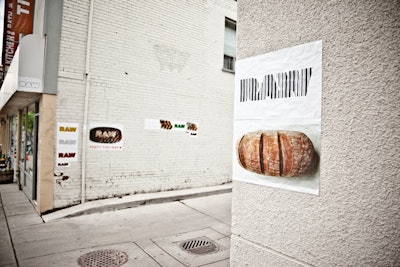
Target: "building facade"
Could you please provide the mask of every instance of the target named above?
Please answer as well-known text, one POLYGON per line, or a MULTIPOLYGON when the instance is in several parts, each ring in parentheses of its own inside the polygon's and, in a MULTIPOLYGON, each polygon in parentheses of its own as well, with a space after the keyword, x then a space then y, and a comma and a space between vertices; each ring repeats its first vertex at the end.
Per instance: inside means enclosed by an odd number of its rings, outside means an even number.
MULTIPOLYGON (((234 180, 233 187, 231 254, 231 266, 399 266, 400 218, 399 208, 400 203, 399 162, 400 112, 399 75, 400 41, 400 7, 398 1, 293 1, 289 4, 281 1, 244 1, 238 1, 238 45, 236 78, 241 75, 239 67, 243 61, 264 55, 276 54, 284 49, 322 41, 322 99, 321 142, 319 167, 320 175, 317 195, 308 193, 234 180)), ((291 56, 281 58, 290 64, 291 56)), ((297 70, 289 67, 284 71, 297 70)), ((288 102, 278 99, 283 105, 288 102)), ((299 179, 282 177, 278 179, 299 179)))
POLYGON ((9 144, 2 149, 13 158, 16 178, 36 205, 40 213, 85 202, 90 200, 142 193, 217 185, 231 181, 231 144, 233 104, 234 71, 235 35, 236 1, 85 1, 72 1, 36 1, 33 37, 43 42, 44 59, 42 78, 42 89, 27 93, 17 86, 14 91, 6 76, 0 95, 7 95, 6 87, 10 84, 10 97, 4 97, 1 109, 2 118, 7 129, 1 142, 9 144))

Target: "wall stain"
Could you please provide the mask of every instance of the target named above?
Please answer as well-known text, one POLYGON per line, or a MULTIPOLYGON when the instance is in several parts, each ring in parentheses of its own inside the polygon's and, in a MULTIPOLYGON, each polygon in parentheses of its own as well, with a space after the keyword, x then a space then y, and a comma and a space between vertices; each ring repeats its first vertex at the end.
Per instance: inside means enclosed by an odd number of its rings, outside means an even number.
POLYGON ((66 175, 63 174, 65 173, 60 173, 58 174, 54 173, 54 175, 56 178, 56 183, 61 186, 62 185, 62 181, 65 181, 69 179, 70 177, 66 175))
POLYGON ((185 67, 190 56, 190 54, 186 52, 180 50, 174 47, 169 47, 164 45, 160 45, 156 44, 158 45, 154 45, 155 53, 157 59, 160 65, 160 70, 163 71, 167 70, 172 71, 176 71, 176 72, 180 73, 184 67, 185 67))

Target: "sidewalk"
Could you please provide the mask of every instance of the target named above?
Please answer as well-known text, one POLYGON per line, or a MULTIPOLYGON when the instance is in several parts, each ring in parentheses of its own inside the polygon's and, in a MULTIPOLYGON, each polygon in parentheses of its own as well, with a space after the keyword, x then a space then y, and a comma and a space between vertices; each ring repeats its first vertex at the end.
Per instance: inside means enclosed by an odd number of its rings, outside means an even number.
POLYGON ((85 203, 87 207, 75 207, 44 216, 46 223, 35 211, 31 204, 14 183, 0 186, 0 267, 25 266, 45 267, 52 266, 156 266, 173 267, 196 266, 218 267, 229 266, 229 260, 231 212, 231 196, 230 189, 215 190, 214 194, 208 189, 184 190, 142 195, 119 200, 97 201, 85 203), (99 261, 104 265, 92 265, 99 261), (135 208, 125 208, 134 204, 135 208), (83 214, 75 217, 65 217, 83 214), (159 203, 150 205, 147 203, 159 203), (112 211, 119 208, 123 209, 112 211))

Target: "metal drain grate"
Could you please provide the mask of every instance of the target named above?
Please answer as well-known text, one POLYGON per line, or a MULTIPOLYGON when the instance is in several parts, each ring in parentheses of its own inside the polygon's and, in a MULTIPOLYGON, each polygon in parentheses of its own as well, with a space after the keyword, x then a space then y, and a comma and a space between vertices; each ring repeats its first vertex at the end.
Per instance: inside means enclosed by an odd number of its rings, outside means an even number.
POLYGON ((184 250, 194 254, 200 254, 198 255, 212 253, 219 251, 219 246, 214 242, 208 238, 206 237, 197 237, 199 238, 190 239, 185 241, 180 244, 180 247, 184 250))
POLYGON ((124 252, 108 249, 110 250, 99 250, 84 254, 78 259, 78 264, 82 267, 118 267, 124 264, 128 261, 128 255, 124 252))

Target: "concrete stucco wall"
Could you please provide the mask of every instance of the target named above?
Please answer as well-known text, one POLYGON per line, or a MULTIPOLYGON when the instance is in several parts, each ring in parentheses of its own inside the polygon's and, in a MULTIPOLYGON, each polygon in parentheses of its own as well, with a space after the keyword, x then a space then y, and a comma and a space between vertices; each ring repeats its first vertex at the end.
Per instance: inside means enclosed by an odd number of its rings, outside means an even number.
POLYGON ((38 145, 39 147, 37 157, 37 167, 38 187, 37 204, 36 209, 41 213, 53 209, 53 188, 54 166, 54 149, 55 125, 56 97, 55 95, 46 94, 42 94, 39 101, 39 118, 40 118, 38 134, 38 145))
POLYGON ((400 92, 399 88, 400 28, 400 1, 282 1, 240 0, 238 4, 238 60, 317 40, 323 40, 322 127, 320 195, 316 196, 238 182, 234 182, 233 203, 231 266, 400 266, 400 166, 398 158, 400 151, 400 92))

